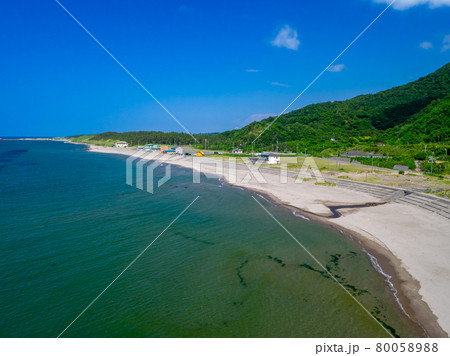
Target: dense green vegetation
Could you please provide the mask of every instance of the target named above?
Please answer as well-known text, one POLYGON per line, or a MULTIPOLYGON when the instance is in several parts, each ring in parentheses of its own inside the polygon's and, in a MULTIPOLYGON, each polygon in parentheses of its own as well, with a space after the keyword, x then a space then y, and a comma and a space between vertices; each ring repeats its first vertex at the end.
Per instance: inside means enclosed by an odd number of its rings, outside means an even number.
POLYGON ((396 133, 394 129, 389 130, 389 136, 394 138, 397 136, 399 141, 403 143, 412 142, 438 142, 447 140, 450 136, 450 94, 445 97, 434 101, 418 113, 412 116, 396 133))
MULTIPOLYGON (((78 142, 89 142, 95 144, 111 145, 118 141, 126 141, 132 146, 144 145, 150 143, 154 143, 172 145, 190 145, 195 143, 195 140, 188 134, 175 132, 147 131, 137 131, 133 132, 126 132, 122 133, 114 132, 109 132, 93 135, 81 135, 68 137, 73 141, 78 142)), ((210 137, 215 134, 196 134, 195 137, 200 142, 204 142, 204 139, 210 137)))
POLYGON ((336 155, 350 149, 360 149, 366 152, 382 153, 394 158, 375 162, 381 167, 391 168, 394 164, 404 164, 411 168, 415 167, 414 160, 422 160, 424 169, 431 153, 437 160, 445 161, 435 169, 445 173, 449 170, 447 153, 450 149, 450 62, 433 73, 407 84, 374 94, 363 95, 344 101, 328 102, 310 105, 283 115, 276 119, 272 117, 250 124, 240 129, 220 133, 194 134, 199 143, 195 143, 191 136, 185 133, 146 131, 118 133, 108 132, 96 135, 72 137, 74 141, 96 143, 110 145, 119 140, 127 141, 133 146, 154 143, 174 145, 191 145, 200 149, 227 150, 238 147, 250 152, 268 150, 296 152, 325 156, 336 155), (273 122, 272 126, 264 132, 267 126, 273 122))
MULTIPOLYGON (((400 156, 399 158, 374 158, 373 161, 373 166, 375 167, 379 167, 392 169, 396 165, 403 165, 408 166, 408 168, 412 170, 416 168, 416 166, 415 162, 413 158, 408 158, 406 157, 404 158, 400 156)), ((363 157, 359 157, 354 159, 365 165, 371 165, 372 163, 372 159, 370 158, 363 157)))
MULTIPOLYGON (((288 149, 295 152, 298 144, 301 151, 306 147, 310 151, 321 152, 327 149, 333 151, 357 145, 369 146, 379 141, 391 144, 401 144, 427 142, 448 142, 450 136, 449 119, 450 95, 450 63, 435 72, 410 83, 375 94, 363 95, 344 101, 313 104, 280 116, 270 128, 261 135, 255 143, 257 148, 269 149, 278 141, 280 150, 288 149)), ((272 117, 261 121, 252 123, 241 129, 224 132, 215 136, 216 140, 231 142, 249 149, 250 144, 276 118, 272 117)))

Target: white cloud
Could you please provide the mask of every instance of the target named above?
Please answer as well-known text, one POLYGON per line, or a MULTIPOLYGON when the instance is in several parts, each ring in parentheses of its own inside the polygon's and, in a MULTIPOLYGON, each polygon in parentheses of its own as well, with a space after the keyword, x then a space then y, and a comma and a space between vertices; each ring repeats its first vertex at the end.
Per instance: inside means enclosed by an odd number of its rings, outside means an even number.
MULTIPOLYGON (((400 10, 405 10, 418 5, 428 5, 429 8, 435 8, 443 6, 450 6, 450 0, 396 0, 394 4, 391 6, 395 9, 400 10)), ((388 4, 392 2, 392 0, 374 0, 374 2, 379 3, 388 3, 388 4)))
POLYGON ((255 73, 260 71, 257 69, 246 69, 246 72, 255 73))
POLYGON ((282 83, 276 82, 271 82, 270 84, 275 86, 286 87, 290 87, 290 85, 282 83))
POLYGON ((443 43, 442 50, 442 51, 446 51, 450 49, 450 34, 445 36, 442 43, 443 43))
POLYGON ((300 41, 298 40, 298 36, 297 32, 288 25, 285 25, 278 33, 275 39, 270 42, 273 46, 282 47, 289 48, 287 49, 297 50, 300 44, 300 41))
POLYGON ((340 72, 345 68, 344 64, 336 64, 338 65, 333 65, 328 68, 328 71, 331 72, 340 72))
POLYGON ((432 48, 433 48, 433 44, 430 42, 422 42, 418 45, 423 49, 428 50, 432 48))

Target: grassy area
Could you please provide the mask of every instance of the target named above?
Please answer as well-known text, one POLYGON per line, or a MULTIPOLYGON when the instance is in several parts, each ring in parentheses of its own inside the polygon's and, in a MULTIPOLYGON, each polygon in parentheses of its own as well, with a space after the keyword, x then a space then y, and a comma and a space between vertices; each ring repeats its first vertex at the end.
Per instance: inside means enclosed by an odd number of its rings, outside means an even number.
POLYGON ((328 182, 316 182, 315 185, 328 186, 337 186, 337 184, 336 183, 328 182))
POLYGON ((449 189, 448 188, 450 184, 450 179, 445 177, 440 177, 421 174, 412 174, 407 172, 403 175, 397 174, 356 174, 352 173, 340 175, 337 178, 382 185, 391 186, 407 190, 415 189, 419 189, 426 192, 440 196, 447 197, 449 189))
POLYGON ((218 154, 214 154, 212 155, 208 155, 204 156, 207 157, 209 159, 213 159, 225 161, 229 161, 229 160, 234 158, 238 164, 244 164, 246 161, 248 164, 249 160, 247 156, 233 155, 226 155, 218 154))
POLYGON ((357 177, 353 176, 352 177, 348 176, 338 176, 338 178, 343 179, 355 181, 369 183, 374 184, 391 185, 395 185, 390 183, 383 183, 383 179, 382 179, 378 177, 363 175, 357 177))
MULTIPOLYGON (((371 167, 367 166, 360 165, 356 165, 348 163, 338 162, 338 163, 328 160, 320 158, 313 157, 314 161, 321 172, 322 171, 338 172, 347 173, 360 173, 371 172, 371 167)), ((288 169, 293 170, 298 170, 303 164, 305 160, 305 157, 281 157, 281 163, 287 163, 288 169)), ((386 173, 387 171, 378 170, 374 170, 374 172, 379 173, 386 173)))
POLYGON ((112 147, 115 143, 116 141, 110 139, 102 140, 96 140, 92 138, 96 135, 84 135, 80 136, 72 137, 68 138, 73 142, 80 143, 92 144, 100 146, 108 147, 112 147))
POLYGON ((443 190, 439 191, 428 191, 425 193, 429 194, 432 194, 437 196, 442 197, 449 199, 450 199, 450 190, 443 190))

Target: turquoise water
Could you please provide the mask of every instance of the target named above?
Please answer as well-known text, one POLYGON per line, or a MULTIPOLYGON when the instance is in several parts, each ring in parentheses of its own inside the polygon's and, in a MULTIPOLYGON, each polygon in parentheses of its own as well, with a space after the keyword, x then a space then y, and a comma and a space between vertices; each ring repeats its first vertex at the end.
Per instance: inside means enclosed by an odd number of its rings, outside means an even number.
MULTIPOLYGON (((152 195, 125 184, 125 157, 87 152, 83 146, 43 141, 4 141, 0 142, 0 253, 0 337, 57 337, 81 312, 196 196, 201 196, 183 216, 64 333, 63 337, 388 337, 387 333, 283 231, 252 198, 252 193, 224 185, 217 179, 202 178, 201 184, 193 184, 191 171, 177 167, 172 168, 172 178, 152 195)), ((347 238, 334 230, 294 216, 290 210, 276 206, 257 196, 258 200, 357 297, 377 319, 398 336, 420 336, 398 307, 391 302, 383 278, 372 266, 368 257, 347 238)))

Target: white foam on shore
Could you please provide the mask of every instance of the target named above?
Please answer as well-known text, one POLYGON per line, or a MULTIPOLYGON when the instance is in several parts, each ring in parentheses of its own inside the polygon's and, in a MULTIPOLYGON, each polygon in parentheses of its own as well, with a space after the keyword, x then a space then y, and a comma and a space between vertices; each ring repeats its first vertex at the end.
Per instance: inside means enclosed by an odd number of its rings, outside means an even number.
POLYGON ((293 215, 297 217, 302 218, 302 219, 310 221, 310 219, 309 218, 302 215, 297 212, 298 211, 292 210, 293 215))
POLYGON ((384 272, 380 265, 379 265, 378 261, 376 257, 372 255, 363 248, 362 251, 368 255, 373 266, 376 270, 378 272, 385 277, 385 280, 388 284, 393 294, 395 299, 403 312, 408 318, 411 318, 409 314, 406 311, 400 301, 398 297, 398 292, 391 280, 392 278, 393 277, 384 272))
POLYGON ((227 185, 226 181, 222 178, 219 177, 218 180, 219 184, 220 182, 219 187, 227 186, 225 185, 227 185))
POLYGON ((260 194, 255 194, 257 195, 266 201, 268 201, 264 196, 260 194))

